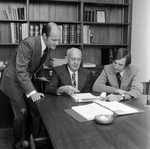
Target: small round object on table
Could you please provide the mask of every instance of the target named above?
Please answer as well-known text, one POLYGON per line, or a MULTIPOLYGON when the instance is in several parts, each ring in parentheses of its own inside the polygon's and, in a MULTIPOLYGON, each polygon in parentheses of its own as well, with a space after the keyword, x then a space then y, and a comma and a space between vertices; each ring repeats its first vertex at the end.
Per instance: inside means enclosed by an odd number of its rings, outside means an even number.
POLYGON ((100 114, 95 116, 95 121, 101 124, 108 124, 112 123, 114 119, 114 115, 109 114, 111 115, 107 114, 109 115, 105 114, 100 114))

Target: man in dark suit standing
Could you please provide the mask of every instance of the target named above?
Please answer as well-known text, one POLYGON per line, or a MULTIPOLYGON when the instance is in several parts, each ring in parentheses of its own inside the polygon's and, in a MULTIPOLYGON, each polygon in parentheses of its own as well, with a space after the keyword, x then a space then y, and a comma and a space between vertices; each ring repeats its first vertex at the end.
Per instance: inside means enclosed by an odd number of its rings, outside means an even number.
POLYGON ((91 75, 90 71, 80 66, 81 65, 82 57, 82 53, 78 48, 74 48, 68 49, 67 54, 68 63, 64 65, 55 67, 54 68, 52 76, 52 80, 51 78, 49 85, 46 88, 46 93, 49 94, 61 95, 65 93, 65 94, 69 95, 73 94, 77 92, 90 92, 91 86, 90 80, 91 76, 91 75))
POLYGON ((39 128, 40 126, 39 117, 38 113, 33 113, 38 111, 36 111, 36 106, 35 101, 40 100, 45 95, 42 93, 38 92, 34 85, 32 81, 33 76, 37 75, 36 74, 41 72, 43 64, 46 58, 50 53, 50 50, 54 50, 59 43, 59 41, 61 37, 61 33, 60 29, 58 25, 52 22, 50 22, 44 26, 42 31, 42 35, 33 37, 29 37, 23 40, 18 46, 14 54, 3 71, 3 72, 0 89, 2 90, 2 92, 10 98, 10 102, 14 113, 14 138, 15 148, 17 148, 21 147, 22 143, 25 139, 29 140, 29 134, 27 138, 25 138, 25 134, 23 132, 23 116, 21 112, 21 109, 25 109, 27 112, 27 106, 29 109, 29 114, 30 112, 32 119, 33 117, 32 122, 34 127, 33 130, 33 134, 36 138, 39 134, 39 128), (43 59, 41 63, 40 61, 43 54, 44 59, 43 59), (45 48, 46 50, 47 48, 46 53, 45 52, 45 48))

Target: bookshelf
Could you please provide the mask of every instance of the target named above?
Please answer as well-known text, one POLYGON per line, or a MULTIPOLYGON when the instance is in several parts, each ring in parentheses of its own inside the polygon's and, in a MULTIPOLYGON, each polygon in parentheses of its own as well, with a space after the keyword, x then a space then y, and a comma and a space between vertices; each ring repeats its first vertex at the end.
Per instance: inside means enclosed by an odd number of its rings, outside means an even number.
POLYGON ((86 62, 90 62, 96 64, 97 68, 102 68, 103 66, 112 62, 113 53, 117 48, 122 47, 128 48, 130 51, 131 41, 131 32, 132 2, 131 0, 98 0, 100 1, 92 0, 85 0, 87 1, 83 1, 83 20, 82 25, 83 23, 83 28, 87 26, 88 26, 88 31, 91 36, 92 34, 92 40, 89 40, 89 42, 84 42, 84 40, 82 45, 83 49, 83 61, 86 62), (87 12, 91 12, 92 13, 87 13, 87 12))
POLYGON ((81 49, 83 53, 83 63, 93 63, 92 67, 88 67, 88 69, 95 70, 101 70, 103 67, 103 65, 110 63, 114 50, 120 47, 127 47, 130 51, 131 41, 131 31, 132 9, 132 0, 35 0, 14 0, 13 2, 10 0, 1 0, 0 5, 0 61, 7 62, 10 58, 21 39, 16 40, 12 42, 11 25, 15 24, 15 25, 26 29, 26 36, 35 36, 40 34, 40 30, 45 23, 52 21, 57 23, 62 29, 63 36, 60 44, 55 51, 54 49, 48 59, 47 58, 46 64, 49 65, 49 58, 65 58, 67 49, 73 46, 77 47, 81 49), (22 19, 16 17, 12 18, 8 18, 4 17, 4 13, 9 7, 13 8, 13 14, 18 13, 18 8, 23 8, 24 16, 22 19), (68 26, 69 30, 67 31, 66 25, 68 26), (22 24, 26 24, 24 28, 23 26, 22 24), (69 41, 64 41, 64 38, 69 41), (15 13, 14 9, 16 9, 16 13, 15 13), (72 37, 72 40, 69 38, 72 37), (103 21, 100 20, 103 19, 103 21))

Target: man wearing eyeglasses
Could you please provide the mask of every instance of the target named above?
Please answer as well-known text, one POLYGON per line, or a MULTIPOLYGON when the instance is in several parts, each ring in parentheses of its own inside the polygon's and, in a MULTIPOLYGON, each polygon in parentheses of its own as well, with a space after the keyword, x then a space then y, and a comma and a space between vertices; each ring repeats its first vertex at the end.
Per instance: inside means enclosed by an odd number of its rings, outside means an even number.
POLYGON ((46 88, 46 93, 49 94, 61 95, 64 94, 70 95, 75 93, 78 92, 89 92, 90 90, 90 79, 91 75, 90 71, 80 66, 81 65, 82 57, 82 51, 77 48, 72 48, 67 50, 67 55, 68 63, 60 66, 54 67, 52 78, 49 84, 46 88))
POLYGON ((5 95, 9 97, 10 101, 14 114, 14 147, 17 148, 24 146, 24 141, 26 140, 29 142, 30 137, 29 128, 26 127, 26 130, 24 130, 24 115, 20 112, 25 110, 27 115, 28 115, 28 111, 30 114, 32 119, 33 127, 33 135, 34 137, 38 137, 40 135, 41 119, 36 107, 35 101, 40 100, 44 95, 43 93, 39 92, 38 91, 32 81, 32 79, 35 75, 38 76, 38 74, 42 73, 43 64, 47 57, 50 53, 50 50, 55 50, 58 45, 61 38, 61 31, 58 25, 52 22, 50 22, 43 27, 42 31, 42 35, 37 36, 29 37, 20 42, 14 53, 14 54, 3 71, 2 79, 0 88, 5 95), (29 112, 27 109, 28 106, 29 112), (26 133, 27 135, 24 134, 26 133))
POLYGON ((105 64, 104 69, 100 75, 95 82, 93 86, 93 91, 96 92, 105 92, 109 94, 107 97, 107 100, 112 101, 123 101, 123 100, 139 98, 142 92, 143 87, 141 82, 140 79, 140 72, 139 68, 135 67, 136 66, 131 65, 131 55, 129 51, 125 48, 120 48, 114 53, 113 62, 114 63, 107 65, 106 66, 105 64))

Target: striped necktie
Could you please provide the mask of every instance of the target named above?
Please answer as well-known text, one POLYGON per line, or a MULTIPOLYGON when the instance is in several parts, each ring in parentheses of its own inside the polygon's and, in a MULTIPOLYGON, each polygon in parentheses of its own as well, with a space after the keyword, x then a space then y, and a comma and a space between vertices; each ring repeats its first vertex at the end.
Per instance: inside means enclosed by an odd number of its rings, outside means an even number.
POLYGON ((76 87, 76 74, 74 72, 72 75, 72 85, 75 89, 76 87))

